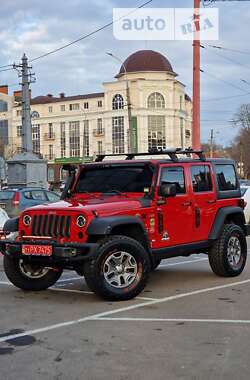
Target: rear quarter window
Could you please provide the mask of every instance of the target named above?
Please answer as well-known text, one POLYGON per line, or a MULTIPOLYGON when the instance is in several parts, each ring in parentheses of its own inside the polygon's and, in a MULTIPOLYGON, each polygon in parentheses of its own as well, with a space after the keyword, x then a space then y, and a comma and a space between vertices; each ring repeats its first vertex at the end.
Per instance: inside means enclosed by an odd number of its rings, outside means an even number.
POLYGON ((7 200, 12 200, 14 198, 15 192, 13 191, 0 191, 0 201, 7 200))
POLYGON ((221 165, 215 165, 218 187, 220 191, 226 191, 237 190, 238 188, 238 183, 236 174, 234 166, 230 164, 223 164, 221 165))

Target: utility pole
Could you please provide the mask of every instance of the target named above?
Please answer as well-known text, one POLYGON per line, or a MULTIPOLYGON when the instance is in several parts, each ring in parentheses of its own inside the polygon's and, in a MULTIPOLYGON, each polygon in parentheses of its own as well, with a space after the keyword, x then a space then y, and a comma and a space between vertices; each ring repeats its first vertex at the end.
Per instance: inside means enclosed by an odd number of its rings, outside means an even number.
POLYGON ((121 63, 122 67, 123 67, 126 83, 126 98, 127 108, 128 118, 129 144, 129 153, 134 153, 135 151, 136 141, 134 141, 133 131, 132 124, 132 119, 131 102, 129 85, 129 81, 128 79, 126 66, 125 66, 123 61, 118 57, 112 53, 108 52, 106 54, 112 57, 121 63))
POLYGON ((193 51, 193 122, 192 143, 193 149, 200 150, 200 0, 194 0, 194 28, 193 51))
POLYGON ((213 129, 211 129, 210 138, 210 158, 213 158, 213 154, 214 142, 214 133, 213 129))
POLYGON ((21 77, 22 95, 22 148, 24 152, 32 153, 33 149, 32 140, 32 131, 30 111, 30 96, 29 87, 30 83, 34 83, 35 81, 34 75, 28 71, 33 67, 28 66, 28 60, 26 55, 24 54, 22 58, 22 64, 12 66, 19 71, 19 77, 21 77))

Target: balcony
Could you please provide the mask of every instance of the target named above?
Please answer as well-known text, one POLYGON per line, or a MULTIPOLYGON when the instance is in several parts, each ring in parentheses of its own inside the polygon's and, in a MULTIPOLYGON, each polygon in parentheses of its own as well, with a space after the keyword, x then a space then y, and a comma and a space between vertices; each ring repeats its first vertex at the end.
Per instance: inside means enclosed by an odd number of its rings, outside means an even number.
POLYGON ((94 129, 93 131, 93 135, 96 137, 101 137, 105 135, 105 129, 103 128, 101 129, 94 129))
POLYGON ((55 133, 45 133, 44 135, 44 139, 47 140, 55 140, 55 133))

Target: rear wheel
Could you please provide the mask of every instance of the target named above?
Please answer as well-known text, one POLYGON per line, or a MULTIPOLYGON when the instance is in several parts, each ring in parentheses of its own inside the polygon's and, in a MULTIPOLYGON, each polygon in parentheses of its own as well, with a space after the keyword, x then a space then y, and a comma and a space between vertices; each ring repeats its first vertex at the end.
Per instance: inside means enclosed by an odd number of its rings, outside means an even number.
POLYGON ((11 283, 17 287, 24 290, 37 291, 44 290, 55 284, 60 277, 62 273, 62 269, 53 269, 46 267, 42 266, 39 264, 29 263, 21 259, 12 258, 4 255, 4 269, 7 276, 11 283))
POLYGON ((120 300, 128 300, 138 295, 145 287, 149 276, 151 265, 148 253, 145 250, 142 245, 133 239, 123 236, 117 236, 119 235, 110 237, 99 242, 100 246, 95 255, 96 256, 84 265, 84 273, 85 279, 89 288, 104 299, 117 301, 120 300))
POLYGON ((242 272, 244 268, 246 263, 247 253, 247 245, 245 235, 243 231, 239 226, 232 224, 226 224, 223 228, 222 232, 218 240, 214 244, 209 253, 209 262, 212 269, 214 273, 220 276, 227 277, 231 277, 238 276, 242 272))

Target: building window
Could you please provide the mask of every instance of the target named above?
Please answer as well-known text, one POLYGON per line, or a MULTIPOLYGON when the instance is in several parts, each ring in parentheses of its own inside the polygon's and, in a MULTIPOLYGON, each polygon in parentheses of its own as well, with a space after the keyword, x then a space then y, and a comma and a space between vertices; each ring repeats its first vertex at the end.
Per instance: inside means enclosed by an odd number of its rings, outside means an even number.
POLYGON ((148 147, 149 149, 154 148, 166 148, 166 144, 165 123, 165 117, 163 116, 150 115, 149 117, 148 115, 148 147))
POLYGON ((51 113, 53 112, 53 107, 51 106, 48 107, 48 112, 51 113))
POLYGON ((98 107, 102 107, 102 100, 99 100, 98 103, 98 107))
POLYGON ((79 157, 80 155, 80 123, 79 121, 69 122, 69 134, 70 152, 70 157, 79 157))
POLYGON ((53 124, 51 123, 48 124, 49 130, 48 136, 51 140, 54 136, 54 133, 53 124))
POLYGON ((102 133, 103 129, 102 119, 100 118, 98 118, 97 121, 97 133, 100 134, 102 133))
POLYGON ((103 154, 103 145, 102 141, 99 141, 97 142, 98 146, 98 154, 103 154))
POLYGON ((122 116, 118 117, 113 117, 112 120, 112 136, 113 152, 114 154, 118 153, 116 154, 124 153, 124 117, 120 117, 122 116))
POLYGON ((120 94, 116 94, 113 98, 112 103, 112 108, 113 110, 122 109, 124 108, 124 102, 123 98, 120 94))
POLYGON ((60 136, 61 154, 61 158, 65 157, 66 155, 66 135, 65 126, 65 122, 61 122, 60 125, 60 136))
POLYGON ((88 102, 84 102, 84 109, 88 109, 89 107, 89 103, 88 102))
POLYGON ((17 110, 16 113, 17 117, 21 116, 22 114, 22 110, 17 110))
POLYGON ((83 155, 84 157, 88 157, 89 155, 89 122, 88 120, 84 120, 84 126, 83 143, 83 155))
POLYGON ((0 100, 0 112, 7 112, 8 110, 8 103, 6 101, 0 100))
POLYGON ((49 145, 49 160, 53 160, 54 156, 54 152, 53 145, 49 145))
POLYGON ((165 108, 165 101, 163 95, 159 93, 155 92, 156 93, 152 93, 148 98, 148 108, 155 109, 160 109, 165 108))
POLYGON ((182 110, 183 106, 183 97, 181 94, 180 99, 180 110, 182 110))
POLYGON ((32 125, 32 136, 33 148, 33 152, 36 153, 40 153, 40 125, 38 124, 34 124, 36 125, 32 125))
POLYGON ((21 137, 22 135, 22 125, 17 125, 17 137, 21 137))
POLYGON ((69 108, 70 111, 75 110, 79 110, 80 108, 79 103, 73 103, 75 104, 71 104, 70 103, 69 108))
POLYGON ((65 111, 65 105, 61 105, 60 108, 60 109, 62 112, 65 111))

